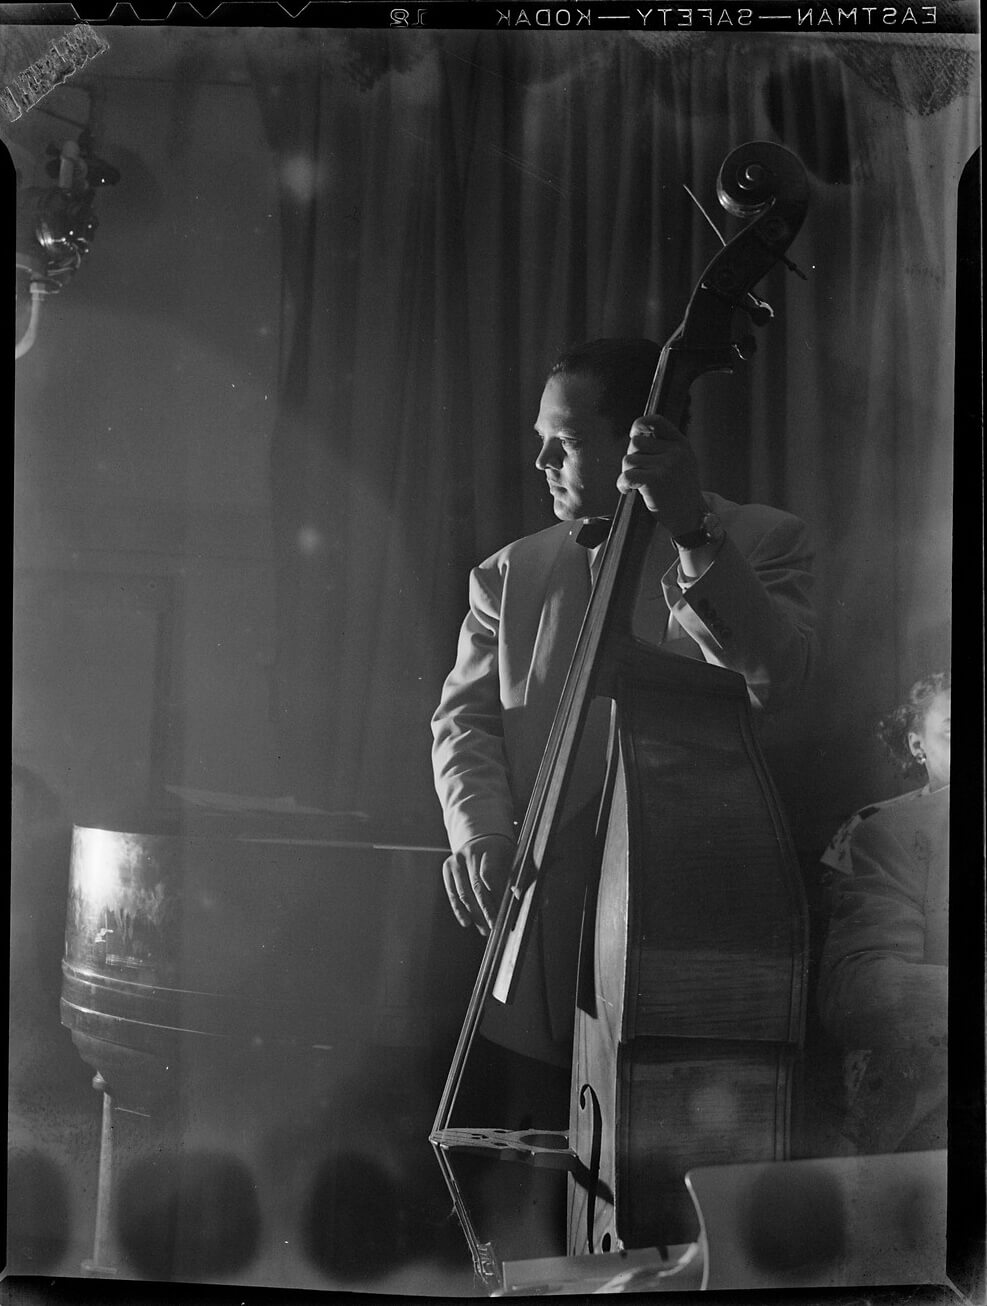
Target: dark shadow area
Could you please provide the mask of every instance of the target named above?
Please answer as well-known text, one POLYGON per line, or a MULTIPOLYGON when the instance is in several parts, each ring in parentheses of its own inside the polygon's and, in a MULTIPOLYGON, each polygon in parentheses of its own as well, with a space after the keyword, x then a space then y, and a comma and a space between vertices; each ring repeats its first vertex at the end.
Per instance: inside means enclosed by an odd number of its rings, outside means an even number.
POLYGON ((71 1234, 72 1216, 66 1182, 60 1167, 44 1152, 35 1149, 25 1152, 13 1151, 7 1161, 7 1260, 19 1267, 41 1274, 54 1271, 66 1251, 71 1234))
POLYGON ((746 1221, 742 1216, 742 1236, 745 1249, 757 1270, 792 1276, 794 1282, 820 1274, 829 1266, 837 1266, 844 1253, 846 1213, 839 1184, 835 1178, 825 1174, 793 1176, 789 1170, 764 1171, 752 1186, 746 1221))
POLYGON ((435 1201, 422 1200, 431 1188, 427 1166, 434 1164, 428 1148, 423 1145, 415 1172, 396 1172, 358 1152, 346 1152, 326 1160, 318 1172, 305 1207, 301 1234, 306 1257, 327 1277, 350 1284, 377 1279, 397 1269, 423 1259, 439 1260, 451 1268, 462 1264, 465 1254, 458 1228, 435 1201))
POLYGON ((254 1180, 245 1166, 234 1158, 220 1154, 187 1151, 179 1158, 164 1156, 133 1161, 121 1177, 116 1228, 121 1247, 139 1274, 152 1279, 207 1279, 233 1275, 244 1269, 257 1254, 261 1231, 261 1220, 254 1180))

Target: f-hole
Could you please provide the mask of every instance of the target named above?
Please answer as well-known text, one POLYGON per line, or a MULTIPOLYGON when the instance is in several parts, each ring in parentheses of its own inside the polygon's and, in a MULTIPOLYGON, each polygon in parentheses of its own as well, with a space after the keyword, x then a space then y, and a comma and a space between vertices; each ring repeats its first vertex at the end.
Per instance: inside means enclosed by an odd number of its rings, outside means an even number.
MULTIPOLYGON (((589 1166, 586 1239, 589 1253, 594 1253, 596 1249, 594 1243, 595 1209, 599 1185, 600 1163, 602 1148, 602 1113, 598 1097, 591 1084, 584 1083, 579 1090, 579 1105, 582 1110, 587 1110, 587 1101, 592 1100, 591 1157, 589 1166)), ((604 1236, 602 1250, 609 1251, 611 1242, 609 1233, 604 1236)))

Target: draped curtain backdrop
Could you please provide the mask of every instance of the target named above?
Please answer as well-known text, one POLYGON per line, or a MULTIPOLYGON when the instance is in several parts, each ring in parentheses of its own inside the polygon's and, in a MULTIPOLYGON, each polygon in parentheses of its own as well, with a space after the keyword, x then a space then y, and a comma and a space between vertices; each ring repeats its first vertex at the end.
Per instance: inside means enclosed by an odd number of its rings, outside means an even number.
POLYGON ((811 858, 849 809, 898 789, 870 737, 873 720, 920 669, 948 663, 957 181, 977 144, 973 36, 863 37, 464 32, 266 33, 243 35, 267 131, 282 220, 284 286, 281 385, 270 460, 279 575, 279 652, 274 675, 285 767, 299 799, 370 814, 375 827, 420 841, 442 837, 428 766, 429 717, 453 657, 470 566, 506 541, 552 522, 531 431, 545 370, 560 345, 605 335, 668 337, 718 240, 683 189, 688 184, 727 237, 739 227, 715 202, 715 174, 732 146, 756 137, 795 149, 810 172, 810 213, 790 253, 807 280, 777 267, 760 287, 776 312, 750 365, 696 385, 691 428, 707 486, 737 500, 769 502, 805 518, 816 537, 822 657, 815 685, 790 732, 782 779, 804 855, 811 858))

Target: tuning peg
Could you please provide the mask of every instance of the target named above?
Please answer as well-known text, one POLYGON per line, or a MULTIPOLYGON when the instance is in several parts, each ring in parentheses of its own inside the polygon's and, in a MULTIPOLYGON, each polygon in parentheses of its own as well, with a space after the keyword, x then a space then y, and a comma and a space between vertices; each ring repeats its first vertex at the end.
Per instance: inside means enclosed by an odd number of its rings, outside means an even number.
POLYGON ((737 341, 733 342, 733 348, 742 360, 746 361, 754 355, 758 344, 752 335, 746 335, 737 341))
POLYGON ((766 301, 761 300, 751 293, 748 293, 741 306, 748 315, 755 326, 762 327, 774 318, 774 311, 766 301))

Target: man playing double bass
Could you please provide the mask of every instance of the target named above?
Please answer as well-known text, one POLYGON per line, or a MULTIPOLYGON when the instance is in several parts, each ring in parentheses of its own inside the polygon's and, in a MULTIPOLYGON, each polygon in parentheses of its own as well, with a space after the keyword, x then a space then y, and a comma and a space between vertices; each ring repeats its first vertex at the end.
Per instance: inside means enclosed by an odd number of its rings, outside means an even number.
MULTIPOLYGON (((784 512, 761 505, 738 505, 701 489, 696 455, 683 434, 662 417, 635 418, 656 369, 660 348, 650 341, 603 339, 569 350, 555 362, 546 381, 535 426, 539 448, 534 464, 546 479, 559 523, 505 546, 471 573, 469 611, 461 628, 457 656, 433 719, 435 782, 452 851, 442 869, 449 902, 459 923, 489 933, 509 876, 515 845, 515 824, 523 817, 565 679, 601 551, 599 521, 612 515, 620 492, 640 492, 654 521, 654 533, 635 610, 635 633, 662 648, 743 674, 756 715, 783 705, 806 683, 812 664, 811 552, 804 523, 784 512)), ((581 886, 567 887, 565 875, 547 876, 536 948, 525 963, 526 977, 512 1011, 490 1011, 481 1029, 488 1038, 521 1054, 564 1068, 569 1064, 581 886)), ((589 844, 606 749, 609 705, 599 698, 592 704, 567 802, 573 849, 589 844)))

